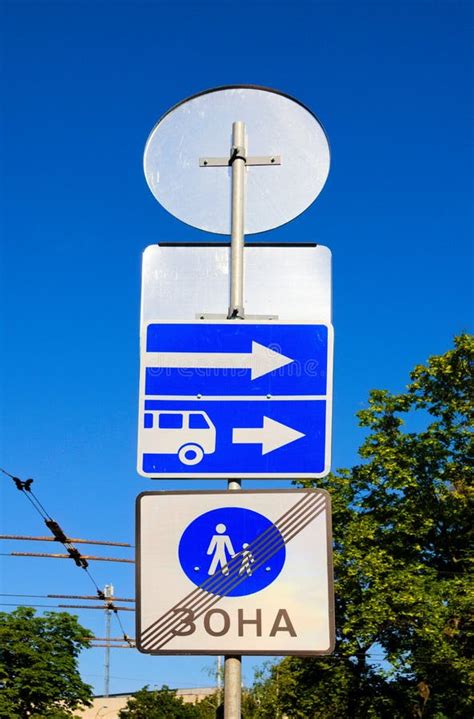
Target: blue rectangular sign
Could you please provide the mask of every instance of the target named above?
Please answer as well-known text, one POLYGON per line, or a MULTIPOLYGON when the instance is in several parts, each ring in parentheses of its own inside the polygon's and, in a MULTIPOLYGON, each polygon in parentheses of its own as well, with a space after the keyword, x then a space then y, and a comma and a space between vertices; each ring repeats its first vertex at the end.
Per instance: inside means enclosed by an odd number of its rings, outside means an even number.
POLYGON ((333 334, 331 325, 238 321, 199 321, 192 323, 150 322, 142 339, 141 376, 138 445, 138 472, 144 476, 158 477, 223 478, 319 477, 328 473, 330 462, 333 334))

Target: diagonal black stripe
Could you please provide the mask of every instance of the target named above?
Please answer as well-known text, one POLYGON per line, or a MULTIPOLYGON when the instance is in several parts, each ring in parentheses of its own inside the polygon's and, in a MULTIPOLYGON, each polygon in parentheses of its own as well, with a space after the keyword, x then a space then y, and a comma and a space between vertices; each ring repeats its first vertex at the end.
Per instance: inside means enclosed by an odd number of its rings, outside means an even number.
MULTIPOLYGON (((325 496, 311 493, 307 493, 300 500, 277 520, 273 525, 260 535, 251 543, 254 550, 256 551, 264 547, 268 542, 268 538, 270 533, 275 537, 274 527, 277 527, 281 533, 286 531, 288 525, 290 525, 306 511, 308 506, 319 503, 325 496)), ((212 576, 189 594, 181 601, 173 607, 158 620, 151 625, 143 632, 142 637, 144 637, 152 630, 156 630, 159 625, 171 618, 175 620, 174 610, 185 603, 193 610, 195 603, 201 601, 203 595, 209 592, 216 593, 224 586, 227 578, 219 573, 212 576)), ((237 565, 240 565, 241 553, 232 558, 223 569, 228 568, 230 573, 237 565)))
MULTIPOLYGON (((274 524, 250 543, 248 548, 255 558, 267 545, 277 544, 280 548, 282 544, 284 530, 278 520, 274 524)), ((227 564, 217 573, 213 576, 217 577, 217 584, 212 589, 212 593, 217 594, 226 594, 226 586, 229 576, 236 568, 241 566, 241 551, 231 558, 227 564)), ((301 508, 296 515, 285 519, 285 525, 292 526, 306 512, 310 509, 310 502, 308 501, 305 507, 301 508)), ((211 591, 208 586, 204 587, 204 583, 200 586, 207 591, 211 591)), ((317 504, 318 499, 312 503, 317 504)))
MULTIPOLYGON (((236 566, 241 566, 241 562, 228 562, 229 573, 219 585, 220 591, 219 595, 211 594, 199 587, 198 594, 190 605, 186 602, 197 590, 170 609, 158 620, 147 628, 142 635, 142 644, 145 648, 153 642, 152 649, 158 649, 170 640, 175 634, 180 625, 186 625, 182 618, 175 616, 178 612, 182 613, 183 607, 192 611, 196 619, 213 606, 224 596, 247 578, 246 574, 236 576, 235 572, 236 566), (231 569, 235 570, 231 574, 231 569)), ((291 510, 274 523, 273 527, 279 525, 285 545, 326 508, 326 499, 324 495, 316 495, 309 493, 304 499, 308 503, 308 496, 313 500, 310 506, 301 510, 301 501, 291 509, 299 508, 298 515, 298 524, 290 520, 291 510), (285 525, 283 530, 281 525, 285 525)), ((265 549, 264 553, 255 549, 264 533, 248 546, 253 556, 259 555, 252 567, 254 572, 281 548, 282 542, 279 536, 277 542, 268 540, 260 545, 260 550, 265 549)))

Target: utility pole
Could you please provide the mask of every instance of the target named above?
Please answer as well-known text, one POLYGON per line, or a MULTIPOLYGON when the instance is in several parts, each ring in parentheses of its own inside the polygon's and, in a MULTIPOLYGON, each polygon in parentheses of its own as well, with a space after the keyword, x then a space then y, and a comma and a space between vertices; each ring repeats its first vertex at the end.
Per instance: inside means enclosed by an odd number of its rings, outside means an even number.
MULTIPOLYGON (((110 687, 110 648, 111 626, 111 620, 112 610, 107 602, 105 610, 105 636, 106 642, 104 658, 104 696, 108 698, 110 687)), ((104 585, 104 595, 108 600, 112 600, 114 595, 114 587, 110 584, 104 585)))

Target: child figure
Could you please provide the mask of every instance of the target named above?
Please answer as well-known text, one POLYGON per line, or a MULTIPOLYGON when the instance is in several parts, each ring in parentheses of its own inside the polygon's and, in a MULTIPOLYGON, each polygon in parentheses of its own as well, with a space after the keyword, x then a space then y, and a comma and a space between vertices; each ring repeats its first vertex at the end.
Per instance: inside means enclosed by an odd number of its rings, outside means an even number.
POLYGON ((252 570, 251 566, 255 561, 254 557, 248 548, 249 544, 247 543, 243 543, 242 561, 241 566, 239 570, 239 576, 245 572, 250 576, 252 575, 252 570))

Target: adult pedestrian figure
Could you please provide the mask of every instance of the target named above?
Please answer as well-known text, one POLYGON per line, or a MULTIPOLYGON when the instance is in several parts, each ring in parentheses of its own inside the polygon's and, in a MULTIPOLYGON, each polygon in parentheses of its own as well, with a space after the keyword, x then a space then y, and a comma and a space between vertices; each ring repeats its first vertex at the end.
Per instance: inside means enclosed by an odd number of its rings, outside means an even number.
POLYGON ((216 533, 211 540, 207 552, 208 555, 214 554, 208 572, 209 575, 213 575, 216 571, 219 564, 223 574, 229 574, 229 568, 226 566, 230 558, 236 555, 230 538, 226 533, 226 524, 220 523, 215 526, 216 533), (227 559, 226 551, 230 555, 227 559))

